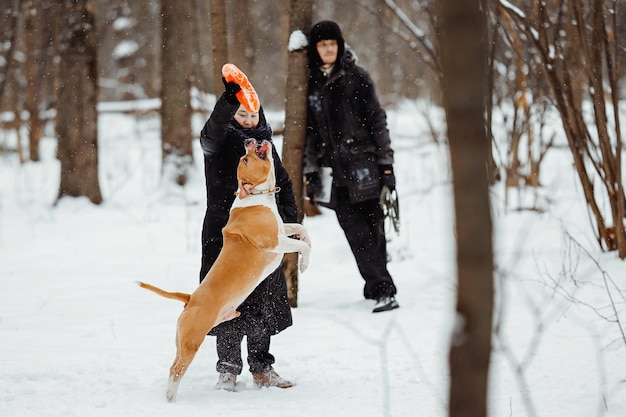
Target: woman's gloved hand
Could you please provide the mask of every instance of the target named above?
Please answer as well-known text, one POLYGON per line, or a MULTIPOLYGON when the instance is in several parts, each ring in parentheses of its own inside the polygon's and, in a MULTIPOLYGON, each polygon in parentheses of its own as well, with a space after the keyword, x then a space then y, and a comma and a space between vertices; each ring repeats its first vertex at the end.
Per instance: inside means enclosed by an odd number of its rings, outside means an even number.
POLYGON ((237 92, 241 91, 241 87, 235 82, 227 82, 223 76, 222 81, 225 87, 224 96, 227 102, 234 105, 236 104, 240 104, 236 96, 237 92))

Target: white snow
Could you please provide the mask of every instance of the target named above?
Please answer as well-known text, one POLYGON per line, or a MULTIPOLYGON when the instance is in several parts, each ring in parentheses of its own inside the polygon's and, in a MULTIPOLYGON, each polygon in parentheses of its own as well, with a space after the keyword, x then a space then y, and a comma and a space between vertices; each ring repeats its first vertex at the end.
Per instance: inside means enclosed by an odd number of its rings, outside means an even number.
POLYGON ((118 31, 129 30, 134 27, 136 23, 135 19, 128 17, 119 17, 114 20, 113 25, 114 30, 118 31))
MULTIPOLYGON (((271 339, 276 371, 298 384, 292 389, 254 389, 246 368, 239 379, 238 392, 215 391, 215 338, 208 337, 182 381, 175 405, 165 401, 168 369, 174 358, 174 326, 183 305, 136 287, 135 280, 143 280, 170 290, 190 292, 197 286, 200 261, 200 236, 205 203, 201 150, 195 142, 195 175, 184 189, 161 181, 159 120, 156 113, 140 118, 109 111, 99 119, 100 183, 106 202, 96 207, 83 198, 65 198, 53 207, 58 187, 60 166, 55 157, 56 141, 46 137, 41 145, 42 162, 19 165, 16 154, 0 153, 0 417, 236 416, 278 417, 447 415, 448 349, 455 320, 455 252, 451 188, 446 146, 432 142, 427 123, 413 105, 388 113, 397 158, 396 169, 401 208, 401 235, 390 234, 391 272, 399 289, 400 310, 372 315, 373 301, 362 300, 362 281, 332 211, 304 220, 313 241, 312 263, 299 282, 299 307, 293 310, 294 325, 271 339)), ((623 417, 626 413, 626 346, 620 328, 626 315, 624 263, 613 253, 599 252, 567 149, 551 149, 543 165, 541 190, 509 193, 507 207, 500 184, 492 189, 496 255, 496 311, 490 387, 490 416, 623 417), (543 207, 544 213, 514 210, 530 202, 543 207)), ((14 145, 14 136, 2 135, 0 147, 14 145)), ((268 112, 268 117, 278 125, 282 114, 268 112)), ((193 129, 199 133, 204 118, 197 118, 193 129)), ((442 132, 441 123, 433 115, 434 125, 442 132)))
POLYGON ((525 18, 526 16, 524 12, 523 11, 506 0, 499 0, 499 3, 506 8, 512 12, 516 13, 520 18, 525 18))
POLYGON ((129 40, 123 40, 116 45, 111 55, 116 59, 125 58, 123 57, 128 57, 136 53, 139 48, 139 44, 137 42, 129 40))
POLYGON ((290 35, 288 45, 288 51, 291 52, 307 48, 308 44, 308 40, 305 34, 300 30, 294 30, 290 35))

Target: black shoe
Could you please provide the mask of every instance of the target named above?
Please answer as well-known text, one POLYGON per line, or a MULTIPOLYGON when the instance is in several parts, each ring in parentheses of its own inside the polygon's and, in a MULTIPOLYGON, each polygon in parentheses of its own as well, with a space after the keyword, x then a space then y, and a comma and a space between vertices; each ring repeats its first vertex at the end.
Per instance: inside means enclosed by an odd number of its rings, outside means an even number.
POLYGON ((383 296, 378 298, 374 308, 373 313, 388 311, 399 308, 399 305, 394 296, 383 296))

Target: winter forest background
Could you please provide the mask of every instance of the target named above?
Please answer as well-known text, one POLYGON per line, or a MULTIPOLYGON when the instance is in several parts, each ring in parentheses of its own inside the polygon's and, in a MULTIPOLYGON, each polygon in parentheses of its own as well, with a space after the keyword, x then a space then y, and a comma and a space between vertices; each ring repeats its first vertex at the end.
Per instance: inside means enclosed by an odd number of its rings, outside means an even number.
MULTIPOLYGON (((622 128, 626 34, 626 7, 621 0, 491 0, 458 2, 447 0, 360 0, 356 1, 268 0, 0 0, 0 163, 15 177, 43 165, 50 140, 55 144, 59 181, 49 210, 58 210, 66 200, 83 196, 103 211, 113 190, 102 190, 102 152, 118 126, 101 124, 102 120, 135 120, 133 135, 144 135, 143 125, 158 119, 157 152, 148 154, 161 166, 158 172, 164 191, 192 186, 200 163, 195 148, 199 124, 209 116, 216 95, 222 92, 219 69, 224 62, 234 62, 251 77, 269 114, 297 195, 302 192, 298 155, 305 116, 302 87, 306 74, 306 55, 292 36, 320 19, 337 20, 361 64, 371 73, 383 105, 395 121, 407 117, 420 121, 418 129, 412 123, 396 123, 391 127, 399 156, 407 149, 445 149, 444 155, 427 153, 440 162, 431 165, 446 172, 433 176, 433 182, 454 180, 456 250, 462 256, 468 248, 484 256, 457 258, 457 313, 468 305, 467 325, 493 322, 493 338, 468 332, 467 353, 451 351, 450 399, 455 400, 455 390, 467 392, 466 397, 485 400, 480 384, 454 384, 475 374, 485 376, 487 363, 472 360, 494 349, 510 358, 512 354, 502 343, 502 323, 490 314, 499 307, 502 275, 513 276, 514 259, 506 266, 495 260, 503 246, 514 254, 525 225, 520 223, 510 241, 491 250, 491 210, 508 218, 540 219, 546 212, 561 212, 560 190, 548 188, 556 174, 571 176, 581 214, 574 239, 564 216, 560 239, 575 241, 558 260, 563 262, 561 274, 553 279, 553 293, 577 307, 592 310, 605 325, 598 327, 597 363, 625 355, 626 339, 622 318, 626 312, 626 279, 623 269, 626 247, 622 128), (443 124, 441 114, 455 115, 449 88, 452 84, 476 93, 463 76, 477 71, 482 99, 477 108, 484 117, 484 137, 468 134, 467 141, 454 141, 453 117, 443 124), (484 39, 484 61, 477 55, 470 65, 452 68, 450 62, 465 55, 460 43, 445 42, 454 39, 484 39), (454 176, 454 168, 473 166, 485 170, 485 176, 454 176), (461 233, 478 229, 473 249, 461 233), (466 17, 455 26, 442 17, 456 14, 466 17), (587 299, 581 295, 588 287, 605 295, 587 299), (576 273, 582 263, 590 273, 581 281, 576 273), (480 25, 484 38, 471 31, 480 25), (573 281, 571 289, 563 280, 573 281)), ((607 404, 598 407, 597 415, 612 415, 611 400, 625 396, 625 375, 600 380, 607 404)), ((517 364, 518 387, 528 387, 525 370, 539 339, 528 336, 529 357, 517 364)), ((480 416, 480 406, 449 407, 450 416, 480 416)), ((293 307, 298 304, 297 274, 289 276, 293 307)), ((0 257, 0 286, 12 277, 0 257)), ((299 208, 314 222, 316 212, 301 199, 299 208)), ((531 300, 533 314, 541 317, 541 305, 531 300)), ((0 239, 0 255, 13 243, 0 239)), ((528 405, 526 416, 542 415, 528 405)), ((476 132, 465 119, 465 132, 476 132)), ((398 181, 408 181, 408 170, 398 181)))

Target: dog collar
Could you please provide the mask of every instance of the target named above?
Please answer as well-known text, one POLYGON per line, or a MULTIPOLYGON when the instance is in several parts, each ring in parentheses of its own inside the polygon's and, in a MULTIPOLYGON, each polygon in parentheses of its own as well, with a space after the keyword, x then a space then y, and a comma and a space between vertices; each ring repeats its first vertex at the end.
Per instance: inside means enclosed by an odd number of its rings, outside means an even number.
MULTIPOLYGON (((269 190, 258 191, 254 191, 249 193, 251 195, 274 194, 272 193, 275 193, 280 192, 281 188, 279 187, 275 187, 269 190)), ((235 195, 239 195, 239 191, 238 189, 235 193, 235 195)))
POLYGON ((280 187, 274 187, 273 189, 261 191, 251 192, 249 193, 252 195, 271 194, 279 192, 281 189, 280 187))

